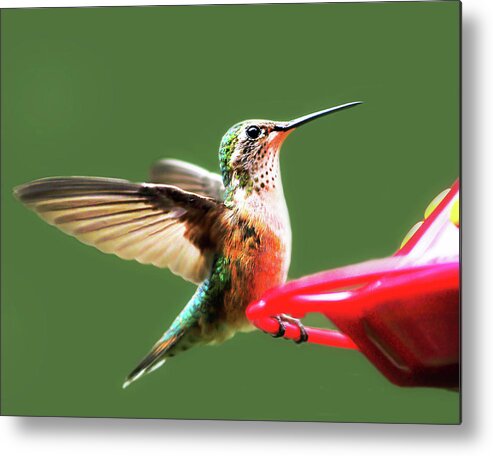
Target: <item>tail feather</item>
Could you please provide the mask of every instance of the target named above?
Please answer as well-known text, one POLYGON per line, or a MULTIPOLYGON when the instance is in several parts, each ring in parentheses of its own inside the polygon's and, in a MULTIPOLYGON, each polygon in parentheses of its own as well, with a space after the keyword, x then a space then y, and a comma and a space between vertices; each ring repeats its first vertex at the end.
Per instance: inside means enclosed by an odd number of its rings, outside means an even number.
POLYGON ((123 385, 123 389, 127 387, 132 383, 144 375, 154 371, 163 365, 167 358, 174 356, 177 352, 186 350, 193 345, 202 344, 199 320, 201 315, 200 307, 201 303, 201 297, 204 291, 200 286, 193 296, 169 328, 154 346, 150 352, 127 377, 123 385))
POLYGON ((132 383, 144 375, 152 372, 162 366, 167 359, 167 355, 171 349, 175 346, 181 335, 179 335, 158 341, 158 342, 151 351, 126 378, 123 384, 124 389, 128 387, 132 383))

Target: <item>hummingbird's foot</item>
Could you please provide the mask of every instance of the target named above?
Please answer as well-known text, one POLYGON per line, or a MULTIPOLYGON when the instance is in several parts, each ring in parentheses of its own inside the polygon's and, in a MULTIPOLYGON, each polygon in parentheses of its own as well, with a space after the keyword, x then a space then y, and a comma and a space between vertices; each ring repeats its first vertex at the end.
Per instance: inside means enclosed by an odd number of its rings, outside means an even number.
POLYGON ((273 318, 278 322, 279 326, 278 332, 276 334, 272 334, 272 337, 276 338, 283 337, 285 333, 285 329, 286 329, 282 319, 281 316, 274 316, 273 318))
POLYGON ((277 333, 271 336, 276 338, 284 336, 286 329, 285 322, 292 324, 297 327, 300 333, 300 337, 296 340, 294 340, 295 343, 300 344, 308 341, 308 334, 304 326, 299 319, 297 319, 285 314, 281 314, 281 315, 273 317, 279 324, 279 329, 277 333))
POLYGON ((294 318, 288 315, 283 314, 281 317, 285 321, 290 323, 297 327, 300 333, 300 337, 296 340, 294 340, 295 343, 300 344, 308 341, 308 334, 304 326, 299 319, 294 318))
POLYGON ((297 325, 300 332, 300 336, 298 340, 295 340, 295 343, 298 344, 304 343, 308 341, 308 334, 303 324, 298 320, 297 321, 297 325))

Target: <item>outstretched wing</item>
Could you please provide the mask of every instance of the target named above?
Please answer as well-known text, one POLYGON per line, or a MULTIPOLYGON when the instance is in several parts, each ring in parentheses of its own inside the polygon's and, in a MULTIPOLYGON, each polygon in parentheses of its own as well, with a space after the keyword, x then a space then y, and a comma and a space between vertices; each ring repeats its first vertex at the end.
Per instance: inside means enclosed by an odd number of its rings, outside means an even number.
POLYGON ((57 177, 37 180, 14 189, 15 196, 41 216, 44 220, 85 243, 93 246, 106 253, 113 253, 124 259, 133 259, 145 264, 152 264, 158 267, 167 267, 173 272, 195 283, 200 283, 209 275, 212 258, 218 247, 218 218, 224 207, 221 202, 168 185, 134 183, 118 179, 90 177, 57 177))
POLYGON ((183 161, 172 159, 164 159, 154 163, 150 170, 150 176, 151 182, 177 186, 187 191, 195 193, 221 201, 224 199, 224 194, 225 190, 221 176, 215 173, 212 173, 201 167, 183 161))

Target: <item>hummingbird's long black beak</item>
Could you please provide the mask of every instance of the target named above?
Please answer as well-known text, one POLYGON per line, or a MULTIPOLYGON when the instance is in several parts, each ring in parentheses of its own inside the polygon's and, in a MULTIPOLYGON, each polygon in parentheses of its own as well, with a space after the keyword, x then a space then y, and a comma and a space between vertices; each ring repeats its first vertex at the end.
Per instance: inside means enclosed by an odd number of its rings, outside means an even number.
POLYGON ((288 131, 323 116, 345 109, 358 105, 363 103, 360 101, 352 102, 333 107, 313 113, 303 116, 285 123, 282 123, 274 127, 274 131, 288 131))

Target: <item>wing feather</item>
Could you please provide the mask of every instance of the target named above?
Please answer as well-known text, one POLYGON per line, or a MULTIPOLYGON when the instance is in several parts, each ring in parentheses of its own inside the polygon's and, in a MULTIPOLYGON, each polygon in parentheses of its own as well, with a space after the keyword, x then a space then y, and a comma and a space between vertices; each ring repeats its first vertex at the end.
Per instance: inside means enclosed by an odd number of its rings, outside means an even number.
POLYGON ((151 167, 150 174, 150 178, 152 182, 176 186, 190 192, 202 195, 220 201, 224 200, 224 194, 225 190, 221 176, 196 165, 184 161, 172 159, 164 159, 157 162, 151 167))
POLYGON ((16 188, 13 193, 44 220, 84 243, 94 246, 103 252, 115 254, 124 259, 133 259, 144 264, 152 264, 161 268, 167 267, 173 272, 195 283, 203 281, 209 275, 212 258, 218 247, 218 239, 214 239, 212 225, 218 221, 217 215, 224 208, 221 202, 168 185, 148 184, 139 184, 119 179, 75 177, 41 179, 16 188), (186 235, 191 232, 195 233, 193 239, 186 235))

